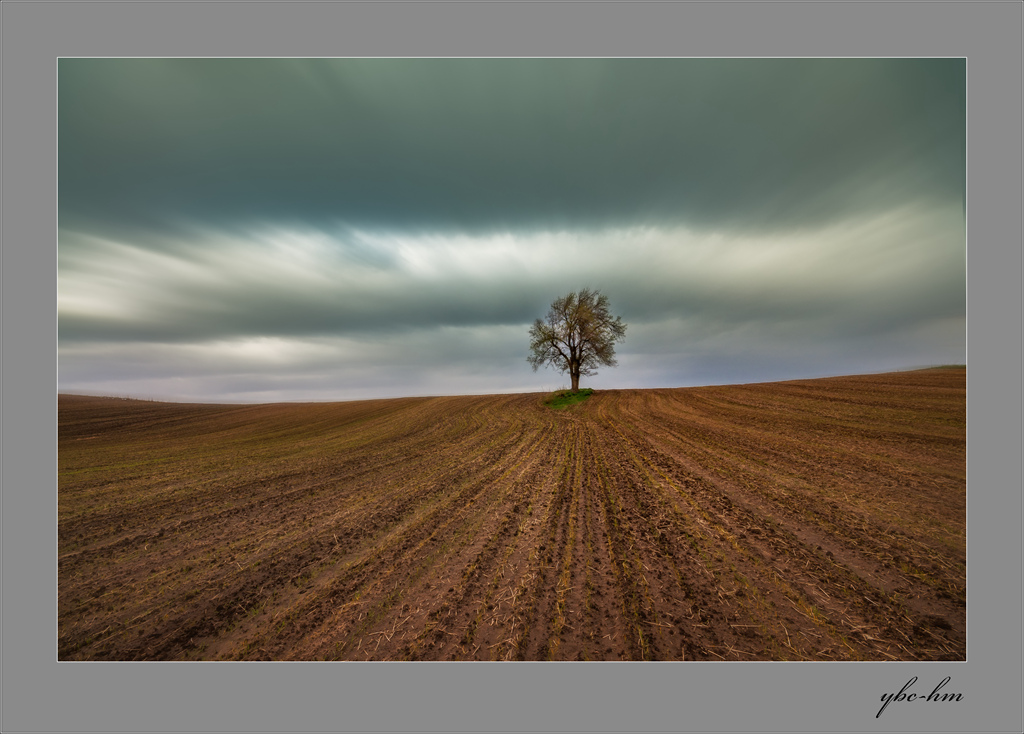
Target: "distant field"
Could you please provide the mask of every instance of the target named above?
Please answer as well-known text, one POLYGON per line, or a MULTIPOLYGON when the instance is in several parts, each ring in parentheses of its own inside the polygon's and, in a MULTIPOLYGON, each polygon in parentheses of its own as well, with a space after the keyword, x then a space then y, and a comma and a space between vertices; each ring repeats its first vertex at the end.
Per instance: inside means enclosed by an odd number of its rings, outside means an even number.
POLYGON ((176 404, 63 395, 58 399, 58 655, 59 659, 430 660, 965 660, 966 654, 966 369, 954 368, 741 386, 596 392, 584 402, 555 411, 537 394, 242 406, 176 404))

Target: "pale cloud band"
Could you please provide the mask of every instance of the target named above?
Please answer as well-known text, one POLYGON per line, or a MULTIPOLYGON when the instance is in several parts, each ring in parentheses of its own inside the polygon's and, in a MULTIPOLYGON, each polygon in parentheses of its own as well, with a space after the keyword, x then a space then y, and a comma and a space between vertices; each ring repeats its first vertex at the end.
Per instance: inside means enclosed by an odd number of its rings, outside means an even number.
MULTIPOLYGON (((156 250, 67 232, 62 240, 59 299, 62 381, 71 390, 138 392, 208 400, 204 385, 221 373, 248 385, 285 372, 306 383, 293 389, 218 389, 219 399, 345 398, 447 389, 428 378, 440 369, 452 377, 465 370, 448 388, 497 393, 543 387, 552 381, 531 379, 524 363, 527 326, 561 290, 583 283, 604 289, 632 327, 622 363, 610 384, 645 386, 714 381, 714 366, 695 367, 714 358, 765 363, 815 348, 838 359, 837 343, 871 334, 861 348, 886 354, 878 337, 941 324, 945 345, 963 343, 962 231, 958 212, 932 212, 903 208, 868 219, 785 237, 697 233, 683 228, 450 236, 344 230, 342 234, 269 228, 244 235, 206 232, 156 250), (658 355, 658 370, 629 355, 658 355), (175 376, 190 374, 187 392, 175 376), (126 389, 135 375, 141 387, 126 389)), ((733 364, 727 374, 744 373, 733 364)))

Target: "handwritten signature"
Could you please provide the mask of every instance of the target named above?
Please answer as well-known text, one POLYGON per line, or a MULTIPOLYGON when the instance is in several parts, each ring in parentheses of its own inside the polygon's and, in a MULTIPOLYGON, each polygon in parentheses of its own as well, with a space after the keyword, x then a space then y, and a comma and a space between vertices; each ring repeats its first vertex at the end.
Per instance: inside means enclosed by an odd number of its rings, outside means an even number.
POLYGON ((927 696, 920 695, 908 691, 919 679, 915 676, 908 681, 898 693, 883 694, 880 700, 884 703, 876 715, 877 719, 891 702, 938 701, 960 701, 964 698, 962 693, 939 693, 950 681, 950 676, 945 677, 927 696))

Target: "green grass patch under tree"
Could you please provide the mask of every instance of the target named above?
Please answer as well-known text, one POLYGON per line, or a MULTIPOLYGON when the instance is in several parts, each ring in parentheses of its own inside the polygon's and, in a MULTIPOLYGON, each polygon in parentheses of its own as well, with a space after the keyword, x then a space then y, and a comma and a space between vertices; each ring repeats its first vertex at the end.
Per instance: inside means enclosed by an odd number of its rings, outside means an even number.
POLYGON ((591 396, 594 391, 590 388, 585 388, 574 392, 570 390, 561 390, 553 393, 543 402, 546 406, 557 409, 562 409, 582 402, 591 396))

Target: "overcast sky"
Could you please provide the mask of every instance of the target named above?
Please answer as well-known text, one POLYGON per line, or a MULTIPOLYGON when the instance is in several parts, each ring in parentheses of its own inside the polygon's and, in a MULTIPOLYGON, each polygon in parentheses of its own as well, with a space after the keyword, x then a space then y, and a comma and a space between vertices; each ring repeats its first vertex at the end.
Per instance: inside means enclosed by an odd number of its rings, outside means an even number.
POLYGON ((58 390, 68 392, 212 402, 254 402, 539 391, 569 385, 568 377, 549 369, 534 373, 526 361, 530 325, 556 297, 585 286, 601 289, 628 326, 618 365, 582 382, 598 389, 737 383, 891 370, 966 361, 965 60, 813 60, 640 59, 636 60, 61 59, 59 63, 58 390))

